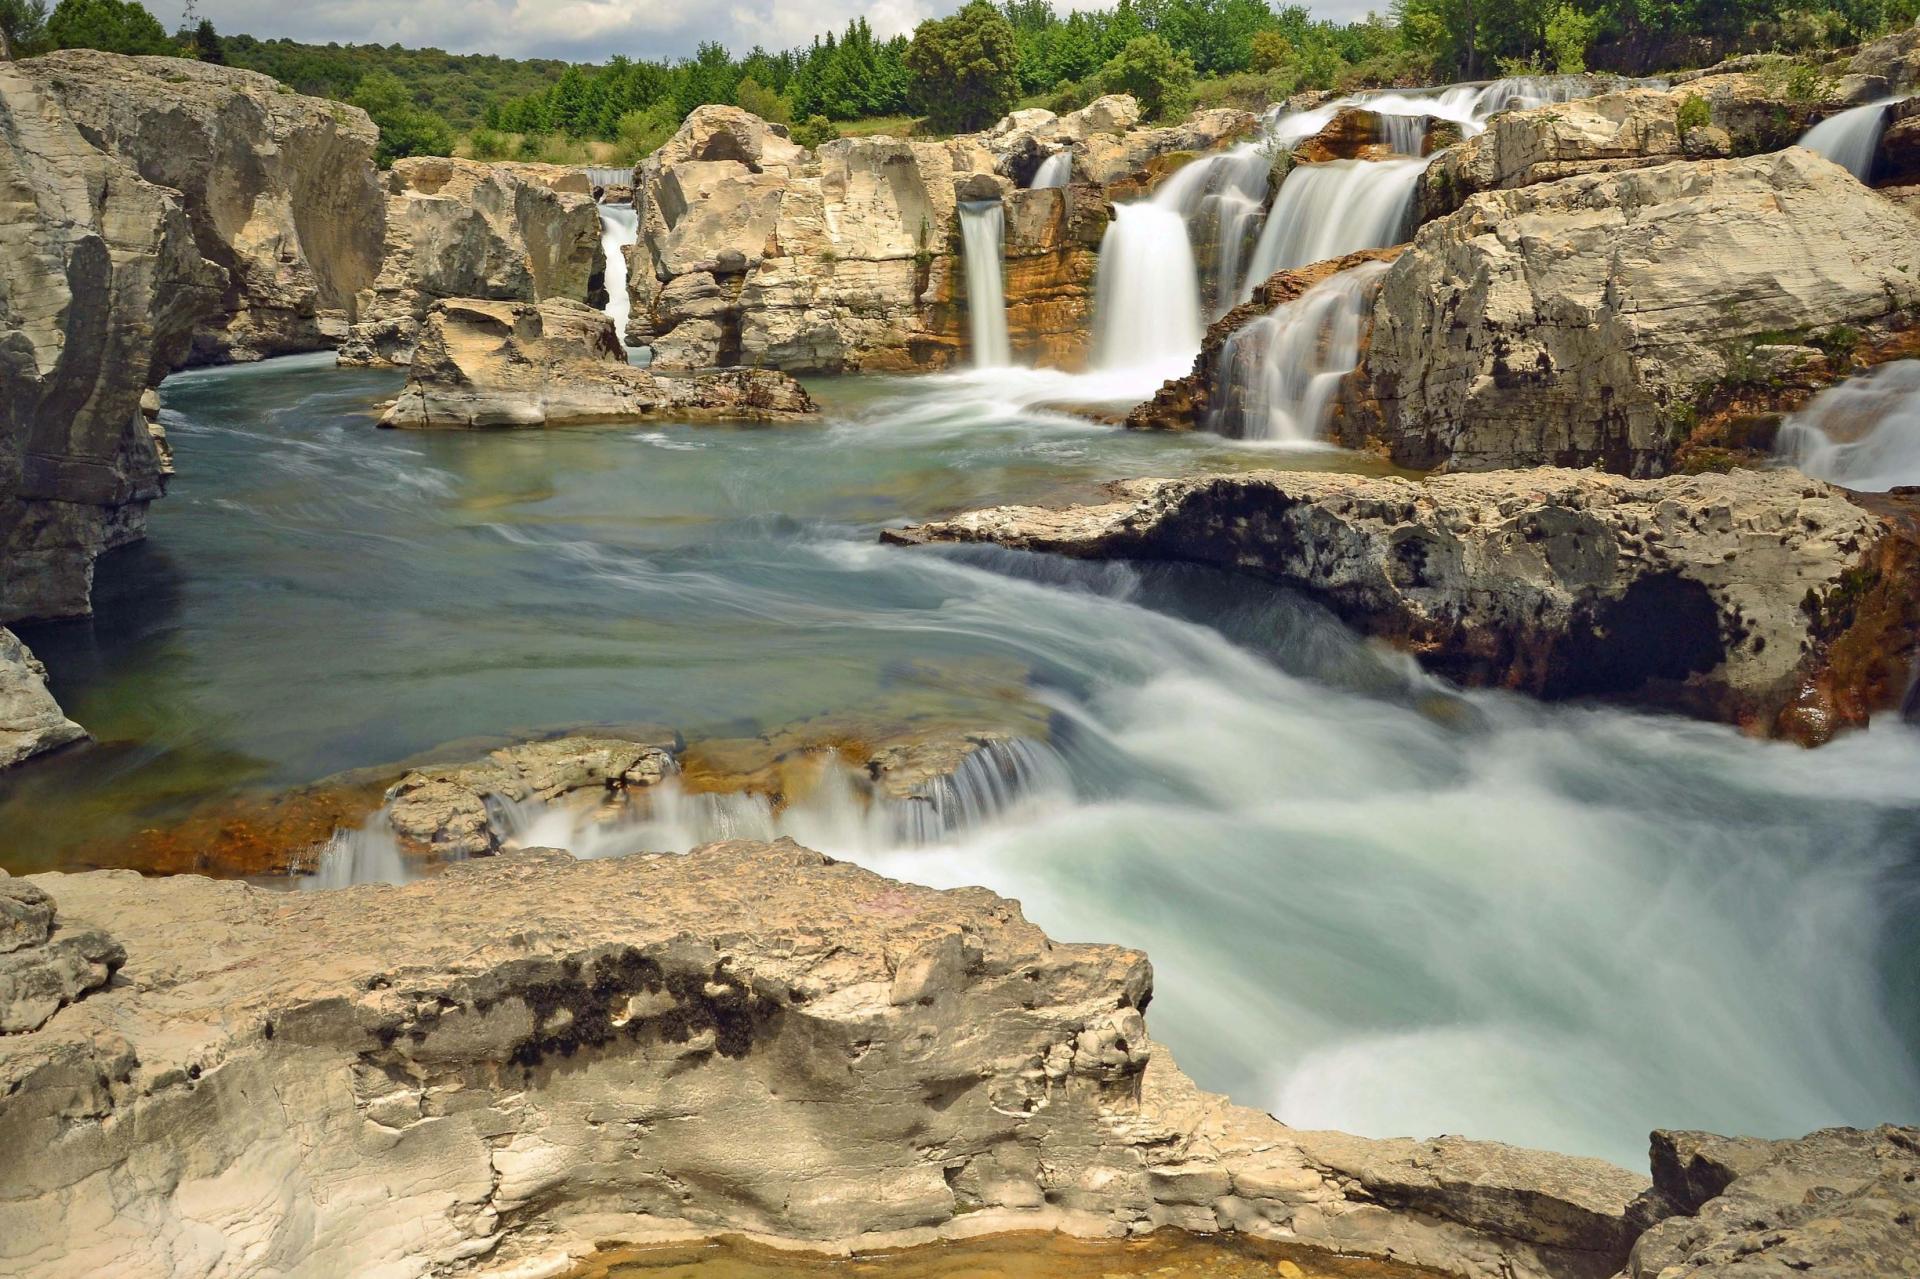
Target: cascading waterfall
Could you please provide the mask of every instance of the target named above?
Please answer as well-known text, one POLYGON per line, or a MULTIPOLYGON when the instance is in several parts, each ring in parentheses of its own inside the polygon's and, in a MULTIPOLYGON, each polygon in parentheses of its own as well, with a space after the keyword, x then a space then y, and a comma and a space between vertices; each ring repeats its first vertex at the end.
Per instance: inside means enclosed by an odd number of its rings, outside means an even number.
POLYGON ((961 223, 970 331, 975 366, 983 368, 1004 367, 1012 363, 1003 281, 1004 209, 998 200, 961 203, 959 213, 961 223))
POLYGON ((605 311, 613 321, 620 341, 625 344, 631 304, 628 289, 628 266, 623 249, 637 242, 637 211, 631 204, 600 204, 598 210, 602 231, 602 248, 605 259, 604 283, 609 295, 605 311))
POLYGON ((1841 112, 1816 124, 1800 140, 1798 144, 1845 167, 1860 181, 1868 181, 1887 118, 1889 107, 1901 99, 1885 99, 1841 112))
POLYGON ((1783 423, 1775 445, 1775 459, 1812 477, 1857 490, 1878 492, 1905 485, 1920 485, 1920 360, 1904 360, 1883 365, 1861 376, 1822 391, 1783 423))
POLYGON ((1030 185, 1032 189, 1062 188, 1070 183, 1072 168, 1072 152, 1063 149, 1052 153, 1043 160, 1035 172, 1030 185))
POLYGON ((1240 291, 1241 300, 1251 297, 1254 288, 1275 272, 1398 242, 1403 237, 1418 182, 1427 162, 1420 159, 1370 161, 1339 161, 1295 167, 1282 185, 1250 261, 1240 291))
POLYGON ((1222 405, 1212 413, 1208 428, 1219 434, 1256 441, 1302 445, 1323 440, 1328 409, 1343 377, 1354 369, 1359 359, 1363 325, 1388 264, 1369 262, 1330 278, 1268 315, 1253 320, 1234 333, 1222 348, 1217 393, 1222 405))
POLYGON ((1095 298, 1096 327, 1094 361, 1099 369, 1162 371, 1169 377, 1184 374, 1201 347, 1203 335, 1199 285, 1185 221, 1177 211, 1152 201, 1117 206, 1103 239, 1096 275, 1095 298))
POLYGON ((309 890, 331 890, 363 883, 404 883, 413 877, 388 822, 386 810, 382 807, 362 828, 336 830, 327 842, 315 851, 311 871, 300 879, 300 887, 309 890))
POLYGON ((1238 288, 1246 249, 1262 216, 1270 184, 1274 143, 1266 138, 1218 154, 1197 158, 1170 177, 1153 197, 1154 205, 1177 213, 1185 223, 1195 259, 1197 280, 1202 291, 1207 318, 1218 318, 1238 301, 1238 288))

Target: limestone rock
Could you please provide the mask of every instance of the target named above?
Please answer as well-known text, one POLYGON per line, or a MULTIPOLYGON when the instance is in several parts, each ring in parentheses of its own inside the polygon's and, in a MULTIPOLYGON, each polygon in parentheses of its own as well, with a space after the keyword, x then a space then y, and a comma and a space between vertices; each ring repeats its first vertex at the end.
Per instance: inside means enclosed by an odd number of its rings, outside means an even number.
POLYGON ((535 302, 554 297, 584 302, 603 271, 598 215, 583 172, 557 166, 480 162, 446 157, 415 157, 397 160, 387 177, 386 232, 378 274, 357 297, 357 320, 340 351, 340 363, 351 365, 408 364, 429 311, 437 301, 461 298, 535 302))
POLYGON ((75 61, 0 63, 0 190, 7 192, 7 211, 0 223, 0 621, 88 614, 93 563, 99 553, 144 537, 147 506, 164 490, 164 467, 139 410, 143 393, 187 354, 196 322, 217 305, 225 273, 202 260, 178 195, 149 183, 125 163, 95 145, 50 89, 49 66, 95 65, 83 56, 75 61))
POLYGON ((1915 96, 1888 108, 1888 121, 1881 137, 1872 174, 1875 184, 1899 187, 1920 182, 1920 98, 1915 96))
POLYGON ((1386 158, 1393 153, 1385 141, 1382 119, 1377 113, 1357 107, 1346 107, 1339 110, 1327 125, 1295 146, 1292 156, 1299 163, 1320 163, 1338 160, 1370 160, 1386 158))
POLYGON ((1798 148, 1750 159, 1670 164, 1612 174, 1593 174, 1473 197, 1458 212, 1424 227, 1390 271, 1374 308, 1370 347, 1352 383, 1344 421, 1349 443, 1375 442, 1404 466, 1472 470, 1535 465, 1600 465, 1626 474, 1660 473, 1703 405, 1725 386, 1753 376, 1747 361, 1753 347, 1815 337, 1833 328, 1905 327, 1920 306, 1920 222, 1819 157, 1798 148))
POLYGON ((1789 1273, 1820 1279, 1907 1279, 1920 1270, 1920 1129, 1887 1125, 1869 1131, 1836 1127, 1789 1141, 1726 1138, 1701 1133, 1657 1132, 1653 1134, 1654 1193, 1679 1212, 1652 1228, 1636 1243, 1623 1279, 1657 1279, 1680 1274, 1706 1279, 1732 1279, 1789 1273))
POLYGON ((356 295, 378 271, 384 212, 372 161, 378 133, 363 111, 343 104, 293 93, 266 75, 184 59, 124 56, 89 50, 64 50, 19 64, 98 146, 123 159, 148 181, 180 192, 200 254, 227 271, 227 287, 216 312, 196 330, 191 359, 199 363, 244 360, 333 346, 352 317, 356 295))
POLYGON ((422 429, 525 427, 666 417, 770 421, 804 417, 816 411, 804 389, 787 374, 765 369, 729 369, 683 377, 660 377, 631 365, 607 315, 574 301, 554 298, 538 303, 454 299, 434 304, 410 364, 407 386, 381 419, 382 426, 422 429))
POLYGON ((129 953, 118 980, 31 1035, 0 1038, 0 1239, 21 1279, 88 1273, 279 1275, 564 1272, 568 1254, 638 1232, 749 1233, 834 1247, 909 1242, 980 1230, 1051 1229, 1104 1236, 1159 1228, 1230 1229, 1486 1279, 1608 1274, 1625 1262, 1614 1220, 1637 1201, 1645 1179, 1580 1160, 1466 1143, 1370 1143, 1289 1129, 1195 1089, 1145 1031, 1151 969, 1137 951, 1051 942, 1009 902, 979 888, 942 892, 895 882, 782 842, 584 861, 537 851, 464 863, 420 883, 292 895, 186 876, 152 880, 117 872, 36 877, 82 925, 111 918, 129 953))
POLYGON ((1862 47, 1848 63, 1848 71, 1853 75, 1873 78, 1883 85, 1881 92, 1887 95, 1908 95, 1920 88, 1920 26, 1913 26, 1879 38, 1862 47))
POLYGON ((1247 570, 1321 599, 1354 627, 1407 647, 1431 669, 1457 682, 1517 689, 1545 697, 1606 696, 1665 706, 1815 743, 1899 700, 1920 639, 1912 598, 1920 575, 1888 565, 1908 561, 1920 537, 1909 523, 1855 504, 1841 491, 1790 472, 1738 472, 1637 481, 1591 471, 1539 470, 1439 477, 1426 481, 1284 472, 1115 483, 1109 504, 1053 510, 1025 507, 991 509, 886 535, 900 542, 979 541, 1075 556, 1179 559, 1247 570), (1870 684, 1858 697, 1810 693, 1835 681, 1870 684), (1870 662, 1847 646, 1856 641, 1874 651, 1870 662))
POLYGON ((46 686, 46 669, 11 631, 0 627, 0 768, 7 768, 33 756, 86 737, 85 730, 65 716, 46 686))
POLYGON ((53 901, 45 891, 24 881, 0 876, 0 955, 44 943, 49 939, 54 913, 53 901))
POLYGON ((29 881, 0 876, 0 1035, 14 1035, 40 1029, 62 1008, 105 984, 125 959, 124 948, 101 930, 57 926, 55 901, 45 889, 29 881))
POLYGON ((1075 175, 1108 189, 1116 199, 1148 194, 1160 179, 1176 169, 1183 158, 1227 146, 1253 135, 1258 125, 1257 117, 1248 112, 1222 108, 1197 112, 1187 120, 1174 125, 1115 133, 1093 133, 1075 146, 1075 175))

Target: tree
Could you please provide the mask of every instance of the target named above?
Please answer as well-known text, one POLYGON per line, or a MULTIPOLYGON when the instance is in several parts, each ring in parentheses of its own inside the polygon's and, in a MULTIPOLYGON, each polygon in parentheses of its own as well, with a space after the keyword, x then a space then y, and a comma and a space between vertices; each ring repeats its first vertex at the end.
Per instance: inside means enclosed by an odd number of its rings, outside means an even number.
POLYGON ((1579 74, 1586 70, 1586 51, 1600 23, 1599 16, 1582 14, 1570 4, 1562 0, 1545 23, 1544 42, 1555 71, 1561 74, 1579 74))
POLYGON ((199 20, 185 41, 189 55, 202 62, 217 65, 226 65, 227 60, 224 45, 211 20, 203 18, 199 20))
POLYGON ((380 69, 363 76, 350 101, 369 115, 381 133, 375 159, 382 168, 390 167, 394 160, 415 155, 451 155, 454 140, 451 128, 445 121, 416 104, 398 78, 389 72, 380 69))
POLYGON ((1146 119, 1158 119, 1184 108, 1189 99, 1195 73, 1193 62, 1157 34, 1135 37, 1101 69, 1100 76, 1104 92, 1131 94, 1139 103, 1146 119))
POLYGON ((159 22, 142 6, 129 0, 60 0, 46 24, 46 39, 55 48, 88 48, 133 55, 166 55, 175 53, 176 49, 159 22))
POLYGON ((1250 41, 1249 68, 1256 72, 1272 72, 1282 69, 1292 61, 1295 55, 1294 45, 1285 34, 1275 28, 1257 32, 1250 41))
POLYGON ((735 91, 735 105, 769 122, 787 123, 791 117, 787 103, 773 90, 763 85, 751 75, 741 80, 735 91))
POLYGON ((936 127, 958 131, 986 127, 1006 113, 1018 96, 1018 45, 1012 25, 986 0, 974 0, 950 18, 921 22, 904 56, 916 103, 936 127))
POLYGON ((47 11, 46 0, 0 0, 0 60, 11 60, 18 57, 32 56, 45 46, 47 11))

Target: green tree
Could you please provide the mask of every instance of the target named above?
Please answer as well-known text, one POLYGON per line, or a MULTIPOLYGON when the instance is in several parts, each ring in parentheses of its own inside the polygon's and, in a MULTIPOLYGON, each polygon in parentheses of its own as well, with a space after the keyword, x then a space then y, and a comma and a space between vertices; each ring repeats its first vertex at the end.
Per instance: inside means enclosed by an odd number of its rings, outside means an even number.
POLYGON ((1249 69, 1258 72, 1271 72, 1279 70, 1291 63, 1295 55, 1294 45, 1285 34, 1275 28, 1255 33, 1250 42, 1249 69))
POLYGON ((158 21, 142 6, 129 0, 60 0, 46 23, 46 39, 55 48, 87 48, 134 55, 166 55, 176 53, 176 48, 158 21))
POLYGON ((771 122, 786 123, 790 121, 790 111, 787 103, 774 90, 763 85, 752 76, 747 76, 736 86, 734 101, 742 109, 771 122))
POLYGON ((417 105, 397 77, 387 71, 376 71, 363 76, 350 101, 369 115, 381 133, 375 159, 382 168, 390 167, 394 160, 415 155, 451 155, 454 140, 451 128, 444 120, 417 105))
POLYGON ((203 18, 199 20, 184 42, 187 54, 201 62, 217 65, 226 65, 227 61, 224 42, 217 32, 211 20, 203 18))
POLYGON ((0 61, 34 55, 45 47, 47 38, 46 29, 47 9, 46 0, 0 0, 0 61))
POLYGON ((1161 36, 1153 34, 1134 38, 1100 70, 1101 86, 1106 93, 1131 93, 1139 103, 1145 118, 1157 120, 1184 108, 1189 100, 1195 73, 1194 64, 1186 55, 1178 52, 1161 36))
POLYGON ((1548 18, 1543 34, 1548 56, 1556 72, 1563 74, 1578 74, 1586 71, 1586 52, 1600 23, 1598 15, 1583 14, 1563 0, 1548 18))
POLYGON ((1004 115, 1018 96, 1018 47, 1014 31, 1007 19, 986 0, 974 0, 950 18, 921 22, 905 54, 905 65, 911 76, 914 99, 929 119, 939 128, 961 130, 982 128, 1004 115))

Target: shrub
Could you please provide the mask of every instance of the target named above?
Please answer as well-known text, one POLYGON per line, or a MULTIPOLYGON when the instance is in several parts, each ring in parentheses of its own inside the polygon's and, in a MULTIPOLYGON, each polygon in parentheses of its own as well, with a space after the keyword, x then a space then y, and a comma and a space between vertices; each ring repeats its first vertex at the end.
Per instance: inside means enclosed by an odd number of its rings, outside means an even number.
POLYGON ((1707 101, 1695 94, 1688 94, 1679 104, 1676 114, 1676 126, 1679 137, 1683 143, 1694 129, 1706 127, 1711 123, 1711 113, 1707 101))
POLYGON ((1132 38, 1100 71, 1101 86, 1107 93, 1126 93, 1135 97, 1147 119, 1158 120, 1184 109, 1190 100, 1195 68, 1190 59, 1174 50, 1163 37, 1154 34, 1132 38))
POLYGON ((469 140, 469 150, 473 159, 486 161, 501 160, 507 158, 511 152, 512 145, 508 137, 498 131, 482 127, 474 131, 469 140))
POLYGON ((636 162, 657 149, 675 134, 680 124, 675 101, 664 98, 644 109, 629 111, 621 115, 615 123, 614 140, 623 160, 636 162))
POLYGON ((1249 69, 1254 72, 1272 72, 1285 67, 1293 61, 1296 52, 1293 43, 1279 30, 1263 30, 1252 36, 1249 69))
POLYGON ((790 133, 792 140, 801 146, 812 149, 841 136, 838 127, 825 116, 816 114, 791 128, 790 133))
POLYGON ((1600 14, 1585 15, 1563 0, 1545 23, 1544 41, 1555 70, 1561 74, 1579 74, 1586 70, 1586 51, 1601 22, 1600 14))
POLYGON ((735 90, 734 101, 737 106, 767 121, 788 124, 791 120, 790 108, 785 99, 749 75, 742 80, 735 90))

